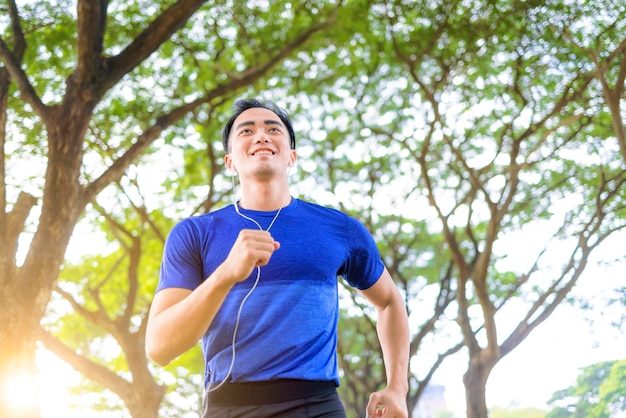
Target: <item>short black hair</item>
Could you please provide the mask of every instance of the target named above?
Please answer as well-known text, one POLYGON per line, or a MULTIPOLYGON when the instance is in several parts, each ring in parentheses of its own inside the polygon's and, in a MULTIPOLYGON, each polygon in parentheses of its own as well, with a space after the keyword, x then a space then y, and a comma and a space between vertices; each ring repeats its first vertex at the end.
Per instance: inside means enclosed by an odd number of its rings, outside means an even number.
POLYGON ((281 108, 272 101, 267 101, 263 102, 257 99, 240 99, 235 102, 234 107, 234 113, 227 122, 222 132, 222 142, 225 153, 229 153, 229 138, 235 119, 245 111, 252 108, 263 108, 274 112, 280 119, 287 129, 290 137, 290 145, 291 149, 296 149, 295 134, 291 120, 286 110, 281 108))

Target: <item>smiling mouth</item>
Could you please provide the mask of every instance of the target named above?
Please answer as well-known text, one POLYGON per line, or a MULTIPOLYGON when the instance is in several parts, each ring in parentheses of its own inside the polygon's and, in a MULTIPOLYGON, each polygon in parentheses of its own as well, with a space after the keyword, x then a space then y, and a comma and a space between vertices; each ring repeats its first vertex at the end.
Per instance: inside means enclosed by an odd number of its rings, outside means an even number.
POLYGON ((274 152, 267 150, 260 150, 255 152, 251 155, 257 156, 262 155, 274 155, 274 152))

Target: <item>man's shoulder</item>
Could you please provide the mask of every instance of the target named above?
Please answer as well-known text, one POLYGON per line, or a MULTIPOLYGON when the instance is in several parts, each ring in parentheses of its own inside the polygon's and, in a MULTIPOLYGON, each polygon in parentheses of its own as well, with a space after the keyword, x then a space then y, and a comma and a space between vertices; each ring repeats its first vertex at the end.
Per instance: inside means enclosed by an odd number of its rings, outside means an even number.
POLYGON ((358 223, 358 220, 352 216, 336 208, 331 207, 308 201, 299 200, 298 210, 300 214, 305 214, 312 218, 318 217, 346 224, 358 223))
POLYGON ((317 214, 334 216, 341 217, 348 217, 350 216, 338 209, 328 206, 323 205, 309 201, 298 199, 299 204, 298 206, 298 210, 305 211, 317 214))
POLYGON ((191 230, 201 231, 209 228, 217 222, 229 219, 234 211, 228 211, 229 205, 210 212, 203 214, 191 216, 182 219, 175 225, 174 229, 182 229, 186 230, 193 229, 191 230))

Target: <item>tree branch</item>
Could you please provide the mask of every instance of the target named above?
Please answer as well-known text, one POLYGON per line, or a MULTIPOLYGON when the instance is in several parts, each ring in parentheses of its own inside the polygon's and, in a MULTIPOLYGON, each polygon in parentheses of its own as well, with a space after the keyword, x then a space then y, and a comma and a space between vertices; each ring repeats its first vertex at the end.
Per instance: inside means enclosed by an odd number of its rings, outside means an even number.
POLYGON ((26 43, 24 39, 20 24, 19 16, 14 1, 10 0, 9 6, 12 22, 12 27, 14 38, 14 50, 12 52, 2 37, 0 37, 0 59, 4 64, 11 78, 16 82, 23 100, 32 106, 34 110, 42 119, 47 120, 50 114, 49 108, 45 106, 37 94, 21 67, 21 61, 26 48, 26 43))
POLYGON ((75 352, 47 331, 40 328, 38 338, 45 347, 86 377, 108 388, 117 388, 116 393, 132 393, 132 384, 111 371, 106 367, 93 362, 75 352))
POLYGON ((616 226, 603 233, 599 232, 606 215, 604 209, 608 203, 617 196, 626 180, 624 173, 620 173, 616 178, 617 185, 611 188, 607 187, 608 183, 604 177, 596 197, 596 209, 594 213, 579 232, 576 246, 572 252, 567 264, 562 270, 561 274, 551 285, 534 303, 522 320, 505 341, 501 345, 502 355, 504 356, 518 346, 533 329, 546 320, 572 289, 584 271, 591 254, 609 235, 626 227, 623 223, 616 226), (596 239, 592 242, 590 241, 595 234, 596 239), (551 301, 547 302, 550 297, 554 297, 551 301))
POLYGON ((95 74, 100 74, 101 57, 103 49, 103 42, 106 25, 106 20, 108 0, 98 0, 96 1, 78 1, 77 6, 77 47, 78 51, 77 66, 74 75, 78 85, 85 86, 94 84, 92 79, 95 74))
POLYGON ((7 215, 6 247, 2 249, 6 264, 3 269, 4 275, 0 276, 0 286, 4 285, 15 278, 13 274, 8 274, 12 269, 15 264, 15 258, 17 250, 19 236, 24 229, 25 222, 32 209, 37 203, 37 199, 28 193, 20 192, 17 200, 12 210, 7 215))
MULTIPOLYGON (((247 69, 231 79, 226 83, 218 86, 203 97, 181 106, 158 118, 154 124, 140 135, 135 143, 98 178, 86 187, 84 196, 87 202, 92 201, 99 192, 112 182, 118 181, 132 162, 136 160, 151 143, 158 138, 163 130, 179 121, 189 112, 204 104, 209 103, 218 98, 247 85, 251 85, 284 59, 294 52, 312 36, 331 24, 334 13, 326 20, 312 26, 284 48, 264 63, 247 69)), ((184 0, 178 3, 186 3, 184 0)))
POLYGON ((116 84, 124 75, 130 72, 139 65, 165 42, 169 40, 174 33, 187 22, 187 21, 206 0, 179 0, 162 13, 121 52, 117 56, 105 59, 105 66, 107 73, 101 88, 106 91, 116 84))

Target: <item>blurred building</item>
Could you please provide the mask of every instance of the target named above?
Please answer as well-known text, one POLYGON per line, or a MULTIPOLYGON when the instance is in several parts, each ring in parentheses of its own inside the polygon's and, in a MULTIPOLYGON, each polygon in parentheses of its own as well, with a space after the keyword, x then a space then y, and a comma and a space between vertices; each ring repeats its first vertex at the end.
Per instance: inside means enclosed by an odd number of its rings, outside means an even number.
POLYGON ((429 384, 425 389, 416 407, 413 412, 412 418, 438 418, 447 416, 446 412, 448 412, 444 395, 445 393, 445 386, 436 384, 429 384))

